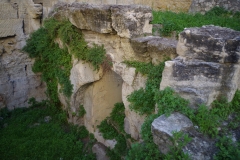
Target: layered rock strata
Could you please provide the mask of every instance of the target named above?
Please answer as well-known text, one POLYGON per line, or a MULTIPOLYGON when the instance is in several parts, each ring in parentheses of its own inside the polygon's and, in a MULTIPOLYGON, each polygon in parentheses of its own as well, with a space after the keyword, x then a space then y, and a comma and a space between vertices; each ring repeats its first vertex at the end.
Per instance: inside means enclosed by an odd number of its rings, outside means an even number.
POLYGON ((240 32, 225 28, 214 26, 204 26, 200 28, 189 28, 180 33, 177 48, 178 57, 172 61, 166 61, 162 81, 160 85, 160 89, 163 89, 168 86, 172 87, 182 97, 189 100, 192 107, 197 108, 199 104, 205 104, 209 106, 215 100, 224 97, 226 97, 228 101, 231 101, 239 85, 239 76, 240 68, 239 64, 240 48, 240 32))
POLYGON ((0 10, 0 108, 6 107, 11 110, 15 108, 28 106, 28 98, 35 97, 38 101, 45 99, 46 97, 44 93, 45 91, 45 85, 42 83, 40 74, 34 74, 31 69, 33 64, 34 60, 29 58, 27 54, 26 54, 21 51, 26 42, 26 38, 30 32, 37 29, 40 25, 40 18, 41 13, 38 9, 42 7, 38 5, 36 7, 33 2, 23 1, 1 1, 0 4, 1 9, 0 10), (23 6, 29 6, 27 8, 23 6))

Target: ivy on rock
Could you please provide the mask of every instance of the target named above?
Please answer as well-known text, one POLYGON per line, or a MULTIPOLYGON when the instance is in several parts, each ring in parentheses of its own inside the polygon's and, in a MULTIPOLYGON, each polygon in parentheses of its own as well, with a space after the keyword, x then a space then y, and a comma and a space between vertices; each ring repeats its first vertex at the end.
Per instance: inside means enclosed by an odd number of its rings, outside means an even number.
POLYGON ((60 92, 62 92, 66 97, 70 97, 72 94, 73 86, 69 80, 70 72, 72 65, 72 57, 83 60, 92 64, 95 70, 98 70, 103 63, 106 58, 106 52, 103 46, 94 45, 92 48, 88 47, 87 43, 84 39, 83 35, 79 29, 74 26, 67 20, 58 21, 52 18, 44 21, 44 26, 32 33, 27 41, 27 45, 22 50, 28 53, 30 57, 35 59, 33 67, 33 72, 37 73, 40 72, 42 73, 42 79, 47 85, 47 95, 54 104, 59 104, 58 93, 58 83, 61 87, 60 92), (57 42, 58 37, 62 41, 58 43, 57 42))

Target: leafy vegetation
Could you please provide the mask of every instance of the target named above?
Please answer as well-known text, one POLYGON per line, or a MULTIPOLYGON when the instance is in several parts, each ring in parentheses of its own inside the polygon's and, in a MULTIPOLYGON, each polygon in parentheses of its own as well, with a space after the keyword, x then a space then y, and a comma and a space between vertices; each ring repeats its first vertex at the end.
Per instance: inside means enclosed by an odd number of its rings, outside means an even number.
POLYGON ((85 127, 78 127, 71 125, 67 124, 67 116, 65 112, 59 110, 54 106, 53 106, 47 101, 40 102, 36 102, 35 99, 30 99, 31 107, 27 109, 28 108, 19 108, 12 111, 0 110, 0 116, 4 119, 0 120, 0 151, 1 159, 16 159, 20 160, 41 159, 47 159, 51 160, 60 159, 68 159, 91 160, 96 159, 94 154, 92 153, 91 148, 95 141, 93 137, 89 135, 89 134, 85 127), (50 117, 47 121, 46 117, 50 117))
POLYGON ((101 123, 98 127, 104 139, 108 139, 111 140, 115 139, 117 142, 113 150, 108 149, 108 155, 111 159, 112 160, 118 160, 125 156, 127 153, 128 146, 127 143, 128 136, 124 130, 124 128, 125 108, 123 103, 116 103, 111 113, 110 112, 110 117, 108 117, 104 120, 101 123))
POLYGON ((130 105, 129 108, 141 114, 150 114, 154 111, 155 105, 155 101, 153 101, 156 89, 158 90, 160 82, 161 82, 162 74, 161 74, 164 68, 164 62, 163 62, 156 66, 150 63, 146 63, 134 61, 127 61, 123 62, 125 63, 129 66, 134 67, 136 68, 136 72, 139 72, 143 74, 143 75, 147 75, 148 79, 147 80, 145 89, 142 88, 133 92, 132 94, 128 96, 128 101, 132 103, 130 105))
MULTIPOLYGON (((146 113, 147 117, 142 127, 141 132, 142 143, 135 143, 130 147, 128 143, 130 139, 124 130, 124 105, 121 103, 117 103, 114 108, 109 117, 102 121, 98 127, 100 131, 105 139, 114 139, 118 142, 113 150, 108 149, 108 155, 113 159, 124 159, 125 155, 127 160, 164 159, 189 159, 188 155, 184 154, 181 149, 192 139, 182 133, 174 133, 172 141, 174 145, 171 147, 171 151, 166 155, 161 154, 157 147, 154 143, 151 131, 151 124, 156 117, 165 114, 168 116, 173 112, 179 112, 187 116, 199 127, 200 131, 207 135, 214 137, 219 136, 219 132, 218 128, 223 121, 227 121, 230 114, 234 117, 233 121, 229 123, 228 127, 234 128, 239 127, 240 115, 240 91, 237 91, 231 104, 223 98, 212 103, 211 110, 203 104, 200 104, 198 109, 194 110, 188 107, 189 102, 178 95, 169 87, 159 92, 159 85, 161 81, 164 62, 154 66, 153 64, 134 61, 124 61, 128 66, 136 68, 136 71, 148 77, 145 87, 135 91, 127 97, 130 104, 131 109, 142 115, 146 113), (157 113, 154 114, 155 107, 157 107, 157 113)), ((10 147, 0 151, 0 155, 8 156, 7 159, 17 159, 9 155, 15 156, 22 157, 26 159, 40 156, 47 159, 94 159, 94 155, 89 150, 81 141, 82 138, 91 137, 85 128, 67 127, 62 125, 66 118, 66 113, 57 111, 51 107, 43 108, 40 106, 51 105, 46 101, 42 102, 43 104, 38 103, 33 99, 30 100, 33 106, 30 110, 20 109, 10 113, 6 110, 1 111, 0 116, 4 118, 4 122, 0 120, 1 131, 0 136, 0 147, 5 146, 10 147), (50 115, 54 118, 48 123, 44 123, 42 118, 46 115, 50 115), (40 135, 47 133, 52 141, 37 141, 44 138, 40 135), (40 147, 51 148, 49 151, 39 150, 35 143, 39 143, 40 147), (18 122, 23 122, 20 129, 14 125, 18 122), (2 152, 16 147, 16 151, 12 150, 7 154, 2 152), (16 128, 13 130, 7 130, 11 125, 16 128), (36 141, 30 142, 26 137, 32 138, 36 141), (30 146, 34 146, 32 152, 27 152, 30 148, 30 146), (13 143, 10 139, 16 139, 17 143, 13 143), (45 130, 45 127, 48 125, 53 125, 45 130), (20 137, 15 137, 17 131, 20 137), (18 149, 18 143, 23 145, 18 149), (6 133, 10 138, 5 138, 6 133), (35 150, 39 152, 39 155, 36 154, 35 150), (68 132, 60 130, 63 128, 68 132), (77 154, 81 150, 82 154, 77 154), (34 113, 36 117, 32 118, 34 113), (20 118, 15 121, 14 118, 20 118), (71 146, 71 149, 65 146, 71 146), (50 155, 53 150, 54 154, 50 155), (7 128, 4 124, 8 124, 7 128), (5 145, 9 143, 13 145, 5 145), (61 150, 58 146, 62 146, 61 150), (69 151, 65 151, 66 147, 69 151), (19 154, 11 154, 15 152, 19 154), (58 132, 53 133, 53 130, 58 132)), ((70 97, 72 93, 72 85, 69 80, 72 56, 79 59, 92 63, 95 70, 99 69, 100 65, 106 66, 111 65, 111 59, 105 56, 105 51, 104 47, 93 44, 92 48, 88 47, 80 30, 76 29, 69 21, 57 21, 53 19, 45 21, 44 26, 32 34, 23 50, 29 53, 30 57, 35 59, 33 71, 42 73, 42 77, 47 85, 47 95, 56 107, 59 103, 57 94, 58 82, 61 86, 61 90, 65 96, 70 97), (58 37, 63 43, 59 49, 59 44, 55 43, 58 37)), ((199 27, 203 25, 212 24, 231 28, 236 30, 240 30, 240 12, 233 13, 220 8, 214 8, 204 15, 198 13, 194 15, 184 13, 162 12, 153 12, 154 18, 153 23, 158 24, 162 24, 161 34, 165 36, 169 35, 174 31, 180 32, 187 27, 199 27)), ((225 136, 219 137, 217 145, 219 150, 214 159, 239 159, 239 143, 233 143, 231 139, 225 136)), ((83 117, 86 112, 82 106, 79 106, 78 117, 83 117)))
POLYGON ((79 108, 78 115, 79 117, 83 117, 86 113, 86 111, 83 106, 84 105, 80 105, 79 108))
POLYGON ((95 45, 91 48, 88 47, 86 43, 80 30, 75 27, 68 21, 58 21, 54 19, 49 19, 44 22, 44 26, 39 29, 30 35, 30 39, 27 40, 27 45, 22 49, 30 54, 28 55, 36 60, 33 66, 33 72, 41 72, 43 81, 45 81, 47 85, 47 94, 51 101, 59 105, 58 94, 57 96, 58 82, 61 86, 61 90, 66 97, 71 97, 73 87, 69 79, 71 67, 72 67, 72 55, 76 58, 92 63, 95 70, 98 70, 100 66, 104 61, 106 57, 105 54, 105 49, 101 46, 95 45), (63 43, 57 44, 56 41, 58 37, 63 43), (71 54, 67 51, 69 50, 71 54), (61 46, 61 48, 58 47, 61 46))
MULTIPOLYGON (((191 109, 189 106, 189 102, 178 95, 170 88, 168 87, 163 90, 159 91, 159 87, 161 76, 163 70, 161 67, 162 63, 157 66, 153 66, 151 63, 134 62, 125 62, 128 66, 135 67, 137 72, 140 72, 148 76, 148 78, 145 89, 141 88, 140 90, 135 91, 127 98, 130 103, 131 101, 130 108, 138 113, 148 115, 143 124, 141 130, 141 136, 144 141, 145 142, 133 144, 127 156, 127 159, 188 159, 189 157, 181 151, 181 145, 183 146, 187 144, 190 140, 186 135, 181 135, 180 133, 176 133, 173 141, 179 141, 180 145, 173 145, 170 152, 166 155, 162 155, 159 151, 157 147, 154 143, 151 131, 151 124, 155 118, 159 116, 164 114, 168 116, 174 112, 179 112, 189 117, 191 121, 195 123, 195 125, 199 126, 201 132, 205 134, 210 136, 215 137, 220 134, 218 128, 224 120, 227 120, 230 114, 235 114, 235 119, 230 124, 234 127, 239 127, 239 123, 240 95, 240 91, 237 91, 233 100, 230 104, 226 99, 222 98, 213 102, 211 106, 212 107, 211 111, 205 104, 200 104, 198 110, 191 109), (152 114, 157 103, 157 114, 152 114), (145 106, 144 101, 148 102, 145 106)), ((175 142, 172 144, 176 144, 175 142)))
POLYGON ((224 8, 216 7, 209 11, 204 15, 203 15, 199 13, 194 14, 184 13, 176 13, 169 11, 153 11, 153 19, 152 23, 155 24, 160 24, 163 26, 160 30, 161 35, 166 36, 168 36, 174 31, 178 32, 176 33, 182 32, 184 28, 195 27, 200 27, 204 25, 216 25, 218 26, 232 28, 232 29, 240 31, 240 12, 236 12, 234 13, 231 11, 225 10, 224 8))
POLYGON ((191 140, 191 139, 188 135, 181 132, 173 132, 173 136, 172 140, 173 144, 170 148, 170 149, 169 153, 166 154, 164 159, 169 160, 175 159, 178 160, 176 159, 182 160, 180 159, 186 160, 190 160, 190 159, 189 155, 183 152, 182 153, 182 148, 186 146, 191 140))
POLYGON ((215 160, 224 160, 228 159, 229 160, 233 160, 240 159, 240 142, 234 143, 231 138, 226 136, 221 136, 223 137, 218 137, 218 141, 216 145, 217 146, 219 150, 217 154, 214 157, 215 160))

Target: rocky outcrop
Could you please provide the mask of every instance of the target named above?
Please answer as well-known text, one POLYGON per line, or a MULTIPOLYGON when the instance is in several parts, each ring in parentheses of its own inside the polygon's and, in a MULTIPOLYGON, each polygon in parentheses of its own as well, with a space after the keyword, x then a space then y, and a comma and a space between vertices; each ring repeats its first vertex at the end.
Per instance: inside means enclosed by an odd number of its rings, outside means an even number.
MULTIPOLYGON (((30 2, 24 1, 1 1, 0 4, 1 9, 0 10, 0 108, 6 107, 11 110, 15 108, 28 106, 28 99, 34 96, 37 100, 41 100, 46 98, 45 93, 45 84, 41 80, 41 76, 32 72, 32 67, 34 60, 29 58, 27 54, 23 53, 21 50, 25 44, 27 33, 33 32, 32 31, 30 26, 35 25, 36 29, 40 26, 34 24, 26 23, 25 18, 28 14, 34 13, 36 12, 31 11, 31 13, 26 10, 23 10, 23 5, 26 5, 26 2, 30 5, 30 2)), ((40 19, 35 19, 37 21, 40 25, 40 19)), ((42 14, 38 11, 38 15, 42 14)), ((31 18, 28 19, 31 20, 31 18)))
POLYGON ((213 159, 213 157, 216 152, 215 141, 205 136, 201 133, 196 130, 193 126, 193 123, 185 116, 179 113, 175 112, 176 113, 172 113, 168 118, 167 116, 163 115, 154 120, 151 127, 154 143, 158 146, 160 151, 165 154, 166 154, 170 151, 169 148, 174 146, 172 145, 179 145, 177 144, 181 142, 176 142, 176 138, 174 141, 173 133, 176 132, 181 132, 182 134, 186 134, 190 138, 191 138, 190 142, 185 146, 182 148, 183 152, 188 154, 190 157, 190 159, 197 160, 208 160, 213 159))
POLYGON ((222 97, 226 97, 228 101, 231 101, 239 84, 239 74, 240 70, 239 61, 240 49, 239 51, 240 41, 240 32, 235 31, 230 29, 213 26, 206 26, 199 28, 189 28, 180 33, 177 48, 177 54, 180 56, 172 61, 166 61, 162 81, 160 85, 160 89, 163 89, 168 86, 172 87, 181 96, 189 100, 192 107, 196 108, 198 104, 203 104, 210 105, 214 100, 222 97))
POLYGON ((225 8, 227 10, 236 11, 240 11, 240 1, 238 0, 192 0, 191 7, 190 5, 189 11, 190 13, 194 13, 199 12, 203 13, 203 14, 211 9, 216 6, 225 8))
POLYGON ((151 130, 153 135, 153 142, 159 146, 159 150, 163 153, 166 154, 170 149, 169 147, 173 145, 173 142, 171 141, 171 137, 173 137, 173 132, 178 132, 182 131, 182 132, 192 127, 193 127, 193 123, 185 116, 181 114, 176 112, 167 117, 164 115, 161 116, 156 119, 152 122, 151 130))
POLYGON ((70 22, 82 31, 85 40, 91 48, 92 44, 103 45, 107 54, 111 59, 113 65, 110 72, 105 72, 101 67, 99 71, 94 71, 92 66, 86 62, 84 63, 75 59, 73 65, 71 72, 70 79, 74 87, 73 94, 69 100, 60 93, 59 96, 62 103, 65 107, 69 109, 69 121, 79 125, 84 124, 91 133, 94 133, 95 137, 98 141, 111 148, 115 147, 116 141, 112 140, 104 140, 97 128, 101 121, 109 115, 116 102, 123 102, 125 106, 125 131, 138 141, 140 137, 141 126, 144 121, 145 115, 141 116, 130 110, 127 98, 132 92, 146 86, 146 76, 136 73, 135 68, 128 67, 122 62, 125 60, 132 60, 144 62, 152 62, 156 64, 163 60, 163 57, 176 57, 176 41, 172 40, 168 40, 159 37, 149 36, 142 38, 137 38, 145 34, 150 34, 152 31, 152 25, 148 23, 152 20, 152 12, 149 7, 139 6, 123 6, 109 5, 105 6, 76 3, 69 4, 65 3, 58 3, 55 7, 50 15, 57 19, 68 18, 70 22), (79 105, 83 105, 86 111, 86 115, 81 118, 76 115, 79 109, 79 105), (141 52, 138 50, 139 46, 142 46, 141 52))
POLYGON ((78 28, 81 29, 90 30, 99 33, 110 33, 112 34, 117 33, 120 37, 129 38, 145 34, 152 34, 152 27, 149 23, 152 19, 151 8, 142 6, 132 6, 134 5, 126 6, 119 6, 103 5, 101 6, 97 5, 93 5, 78 3, 67 4, 65 3, 59 3, 55 5, 55 10, 49 15, 57 19, 69 19, 70 22, 78 28))

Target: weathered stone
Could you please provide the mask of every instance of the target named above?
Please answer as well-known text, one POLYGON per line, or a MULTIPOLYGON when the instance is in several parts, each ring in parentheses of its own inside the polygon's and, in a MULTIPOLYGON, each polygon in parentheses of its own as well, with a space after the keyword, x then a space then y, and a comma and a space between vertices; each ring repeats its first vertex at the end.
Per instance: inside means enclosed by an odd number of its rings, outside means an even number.
POLYGON ((197 59, 202 60, 209 62, 226 63, 239 63, 240 61, 240 32, 232 30, 233 29, 219 27, 215 26, 202 26, 204 27, 196 28, 188 28, 179 34, 179 41, 177 47, 177 51, 178 55, 193 59, 197 59))
POLYGON ((117 5, 119 6, 112 6, 111 9, 112 25, 113 29, 117 31, 117 34, 121 37, 131 38, 132 37, 145 34, 151 34, 152 32, 152 25, 148 23, 152 20, 152 12, 150 7, 139 6, 137 5, 121 6, 117 5))
POLYGON ((175 40, 167 39, 167 38, 158 37, 148 42, 148 53, 149 53, 152 60, 152 63, 157 65, 158 64, 161 62, 162 62, 167 58, 173 59, 173 58, 177 57, 176 49, 177 43, 177 41, 175 40))
POLYGON ((165 154, 169 151, 169 147, 173 145, 171 138, 173 136, 173 132, 185 131, 194 125, 193 124, 186 116, 176 112, 167 117, 164 115, 161 116, 156 119, 152 122, 151 129, 153 136, 153 140, 156 145, 158 145, 160 151, 165 154))
POLYGON ((7 19, 3 20, 0 20, 0 38, 3 37, 15 36, 19 30, 21 30, 23 26, 23 21, 20 19, 7 19))
MULTIPOLYGON (((0 94, 4 99, 4 106, 11 110, 15 108, 21 107, 25 107, 29 106, 28 99, 34 97, 38 102, 46 98, 45 92, 46 86, 41 80, 41 74, 34 74, 31 69, 34 62, 34 60, 29 58, 27 54, 21 51, 22 47, 26 44, 26 40, 27 34, 31 32, 32 25, 36 29, 41 25, 37 26, 35 22, 33 23, 26 23, 26 17, 31 14, 30 11, 33 4, 31 0, 11 0, 0 2, 0 66, 0 94)), ((40 19, 35 20, 33 21, 37 21, 37 24, 40 24, 40 19)), ((32 17, 28 17, 27 20, 31 21, 32 17)))
POLYGON ((93 31, 99 33, 111 33, 115 34, 116 32, 121 37, 128 38, 145 34, 152 34, 152 25, 148 23, 152 20, 151 8, 142 6, 136 6, 132 5, 128 6, 115 5, 91 5, 80 3, 74 3, 70 4, 64 3, 59 3, 54 6, 54 11, 49 15, 57 19, 69 19, 72 24, 79 28, 93 31))
POLYGON ((96 156, 97 160, 109 160, 110 159, 107 155, 107 147, 105 146, 101 143, 97 143, 95 144, 94 144, 92 148, 92 152, 96 154, 96 156))
POLYGON ((0 5, 0 20, 11 19, 16 19, 18 18, 17 15, 18 17, 17 13, 17 9, 14 9, 14 8, 9 1, 3 1, 1 0, 0 5))
POLYGON ((14 38, 6 38, 1 41, 6 51, 0 56, 1 65, 0 70, 0 94, 4 95, 5 103, 6 107, 11 110, 18 107, 25 107, 29 105, 27 102, 29 98, 34 97, 38 100, 42 100, 46 98, 45 91, 45 84, 41 80, 40 74, 34 74, 31 69, 34 61, 29 58, 28 55, 21 52, 15 48, 16 43, 14 38))
POLYGON ((185 130, 185 134, 189 134, 188 135, 191 139, 191 141, 184 147, 182 149, 183 152, 188 154, 191 160, 212 160, 217 151, 216 143, 214 139, 212 139, 205 135, 197 131, 192 127, 193 128, 189 128, 186 132, 185 130))
POLYGON ((105 73, 102 79, 94 83, 90 86, 87 89, 84 94, 83 105, 86 111, 86 115, 84 117, 84 124, 88 130, 92 133, 96 130, 98 125, 108 116, 109 116, 113 108, 115 103, 123 101, 122 100, 122 81, 121 77, 112 71, 105 73))
MULTIPOLYGON (((130 134, 133 139, 138 140, 141 138, 140 135, 141 127, 145 119, 146 115, 140 115, 134 111, 132 111, 129 107, 130 103, 127 99, 128 96, 133 92, 141 88, 145 88, 147 77, 139 73, 137 75, 136 73, 132 72, 133 81, 129 81, 127 82, 125 81, 123 82, 122 91, 122 100, 124 104, 125 108, 125 113, 124 126, 126 133, 130 134)), ((130 72, 125 72, 125 74, 131 77, 131 74, 129 74, 130 72)), ((135 71, 135 68, 130 68, 128 69, 133 69, 133 71, 135 71)))
POLYGON ((111 18, 110 6, 106 6, 92 5, 84 4, 74 3, 70 6, 69 13, 69 19, 72 24, 81 29, 85 29, 93 31, 100 33, 112 33, 113 31, 111 24, 112 21, 111 18))
POLYGON ((40 4, 30 4, 28 8, 29 9, 28 12, 31 18, 36 19, 37 19, 41 18, 42 14, 42 12, 43 6, 40 4))
POLYGON ((236 89, 240 86, 239 81, 240 68, 239 64, 240 48, 240 32, 225 28, 213 26, 204 26, 200 28, 188 28, 179 34, 179 41, 177 45, 177 53, 179 57, 172 61, 166 61, 162 81, 160 85, 160 89, 164 89, 167 85, 171 87, 184 98, 190 100, 191 107, 197 108, 198 104, 202 104, 210 105, 214 100, 222 97, 226 97, 228 101, 231 101, 235 93, 236 89))
POLYGON ((222 96, 226 97, 230 102, 233 97, 238 86, 238 83, 240 71, 240 66, 236 64, 223 64, 211 62, 206 62, 194 59, 193 60, 181 57, 179 57, 171 61, 166 61, 164 70, 162 76, 162 80, 160 86, 161 91, 166 87, 169 86, 175 90, 182 97, 190 101, 191 107, 196 108, 198 107, 198 104, 203 104, 210 105, 214 100, 222 97, 222 96))
POLYGON ((76 93, 79 88, 84 85, 90 83, 97 81, 102 78, 103 74, 103 71, 101 67, 99 70, 94 70, 94 66, 93 68, 92 64, 84 62, 85 61, 80 60, 80 61, 75 62, 75 64, 73 64, 73 66, 71 70, 70 79, 72 85, 73 83, 73 93, 76 93))
POLYGON ((236 12, 236 11, 240 11, 240 1, 238 0, 192 0, 191 7, 190 5, 189 12, 192 13, 201 12, 203 14, 205 13, 216 6, 225 8, 226 10, 230 10, 236 12))
POLYGON ((155 41, 153 40, 157 39, 161 37, 148 36, 146 37, 135 38, 131 39, 131 43, 132 47, 135 52, 135 53, 142 54, 146 53, 148 50, 148 42, 151 41, 155 41))
POLYGON ((158 64, 163 61, 167 58, 173 59, 173 58, 177 57, 176 49, 177 43, 177 42, 178 41, 169 39, 156 36, 146 36, 148 37, 143 37, 131 39, 131 45, 135 53, 136 53, 140 56, 144 57, 148 57, 150 56, 152 60, 152 63, 157 65, 158 64))

